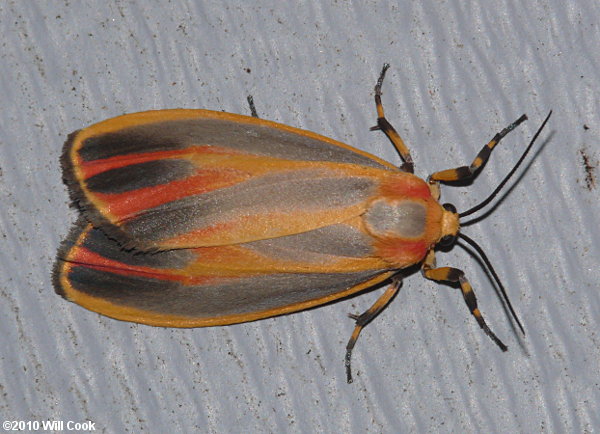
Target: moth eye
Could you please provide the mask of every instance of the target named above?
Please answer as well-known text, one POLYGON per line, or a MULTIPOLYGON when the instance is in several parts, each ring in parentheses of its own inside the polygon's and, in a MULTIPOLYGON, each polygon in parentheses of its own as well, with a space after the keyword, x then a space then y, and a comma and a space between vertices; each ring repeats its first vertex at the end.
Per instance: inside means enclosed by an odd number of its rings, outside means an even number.
POLYGON ((442 205, 444 209, 453 213, 457 213, 456 207, 452 204, 450 203, 446 203, 442 205))
POLYGON ((440 245, 446 247, 452 245, 456 240, 456 236, 454 235, 447 235, 443 237, 442 237, 440 241, 439 242, 440 245))

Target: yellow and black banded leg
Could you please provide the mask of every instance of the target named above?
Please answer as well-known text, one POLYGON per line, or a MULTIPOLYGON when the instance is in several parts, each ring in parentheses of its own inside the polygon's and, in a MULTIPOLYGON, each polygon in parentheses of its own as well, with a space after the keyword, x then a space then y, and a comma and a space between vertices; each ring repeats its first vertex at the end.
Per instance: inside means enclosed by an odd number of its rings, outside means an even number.
POLYGON ((404 161, 404 164, 400 167, 404 172, 414 173, 414 164, 408 148, 396 130, 385 117, 381 99, 382 92, 381 90, 385 74, 390 65, 386 63, 383 67, 375 87, 375 100, 378 118, 377 119, 377 125, 369 129, 372 130, 379 130, 383 131, 394 146, 404 161))
POLYGON ((507 351, 507 347, 491 330, 486 323, 479 310, 476 298, 472 288, 465 276, 463 271, 459 269, 450 267, 445 267, 435 268, 435 254, 432 249, 428 254, 422 266, 422 272, 425 277, 431 280, 439 282, 446 281, 448 282, 459 283, 461 288, 464 299, 470 311, 477 321, 479 325, 488 336, 499 346, 502 351, 507 351))
POLYGON ((402 281, 401 279, 394 279, 390 286, 386 290, 369 309, 360 315, 356 315, 350 314, 349 316, 356 321, 354 330, 349 340, 346 348, 345 365, 346 366, 347 382, 352 384, 353 380, 351 370, 351 357, 353 349, 360 334, 363 328, 369 323, 385 308, 400 289, 402 281))
POLYGON ((493 137, 491 141, 484 146, 473 161, 470 166, 462 166, 457 168, 445 170, 433 173, 429 178, 430 182, 438 181, 447 182, 459 181, 472 177, 489 158, 493 149, 501 140, 504 137, 527 119, 527 115, 522 115, 521 117, 493 137))
POLYGON ((247 97, 247 101, 249 105, 252 117, 259 118, 259 116, 258 116, 252 95, 248 95, 247 97))

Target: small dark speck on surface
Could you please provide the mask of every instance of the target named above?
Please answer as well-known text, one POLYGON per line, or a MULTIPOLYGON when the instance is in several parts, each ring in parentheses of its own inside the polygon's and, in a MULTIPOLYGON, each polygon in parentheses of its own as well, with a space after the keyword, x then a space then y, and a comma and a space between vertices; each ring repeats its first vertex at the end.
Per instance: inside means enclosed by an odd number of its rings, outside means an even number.
POLYGON ((591 157, 588 154, 584 148, 579 150, 582 160, 583 166, 585 173, 585 182, 586 188, 590 191, 596 187, 596 177, 597 161, 593 162, 591 157))

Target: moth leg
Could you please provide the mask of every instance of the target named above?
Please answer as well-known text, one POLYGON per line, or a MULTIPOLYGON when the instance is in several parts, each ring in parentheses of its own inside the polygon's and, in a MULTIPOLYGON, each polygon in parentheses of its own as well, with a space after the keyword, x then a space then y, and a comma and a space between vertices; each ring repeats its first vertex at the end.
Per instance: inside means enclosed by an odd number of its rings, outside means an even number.
POLYGON ((248 102, 252 117, 259 118, 259 116, 258 116, 252 95, 248 95, 247 98, 247 102, 248 102))
POLYGON ((485 164, 489 158, 493 149, 501 140, 503 138, 528 118, 524 113, 521 117, 498 133, 484 146, 473 161, 470 166, 463 166, 436 172, 429 176, 429 181, 432 182, 436 181, 449 182, 462 180, 470 178, 479 170, 481 166, 485 164))
POLYGON ((422 274, 429 279, 438 282, 446 281, 448 282, 459 283, 462 291, 463 297, 471 313, 475 318, 479 325, 488 336, 499 346, 502 351, 507 351, 507 347, 491 330, 486 323, 481 313, 478 308, 476 297, 470 284, 466 278, 463 271, 459 269, 450 267, 442 267, 436 268, 435 257, 435 252, 430 250, 422 266, 422 274))
POLYGON ((363 328, 369 323, 388 305, 390 301, 398 292, 402 283, 401 279, 395 279, 386 290, 369 309, 360 315, 349 315, 352 319, 356 320, 355 328, 348 342, 346 349, 345 364, 348 384, 353 382, 351 370, 351 359, 352 351, 363 328))
POLYGON ((385 117, 384 111, 381 100, 382 91, 381 91, 383 82, 386 72, 390 65, 385 62, 375 87, 375 100, 378 118, 377 119, 377 125, 369 129, 372 130, 382 130, 392 143, 404 161, 401 167, 404 172, 414 173, 414 164, 408 148, 398 133, 388 120, 385 117))

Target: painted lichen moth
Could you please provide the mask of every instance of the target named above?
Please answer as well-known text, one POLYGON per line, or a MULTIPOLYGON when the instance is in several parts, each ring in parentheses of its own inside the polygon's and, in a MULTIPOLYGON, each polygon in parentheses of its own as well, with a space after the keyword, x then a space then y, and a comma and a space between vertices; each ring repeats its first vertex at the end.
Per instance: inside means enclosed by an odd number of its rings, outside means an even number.
MULTIPOLYGON (((451 244, 458 236, 474 247, 490 264, 480 248, 460 231, 459 219, 480 208, 458 214, 452 205, 439 203, 439 183, 464 180, 475 174, 501 139, 526 119, 525 115, 494 136, 469 166, 435 172, 425 181, 413 175, 413 161, 406 145, 384 115, 380 92, 388 64, 384 66, 375 88, 377 126, 395 146, 404 162, 400 168, 365 152, 320 135, 258 118, 205 110, 156 110, 115 117, 70 134, 65 144, 61 160, 65 183, 82 215, 59 250, 53 276, 56 291, 65 298, 95 312, 121 320, 166 327, 197 327, 233 324, 290 313, 345 297, 386 281, 392 282, 374 305, 362 314, 352 316, 357 323, 346 348, 347 381, 351 383, 350 354, 363 327, 382 311, 400 288, 399 271, 420 264, 423 276, 437 282, 447 281, 459 286, 469 309, 481 328, 504 352, 507 348, 488 327, 480 311, 472 288, 461 269, 435 266, 435 249, 438 244, 451 244)), ((500 282, 496 279, 515 322, 523 329, 500 282)), ((503 182, 515 171, 546 123, 547 117, 519 162, 503 182)))

